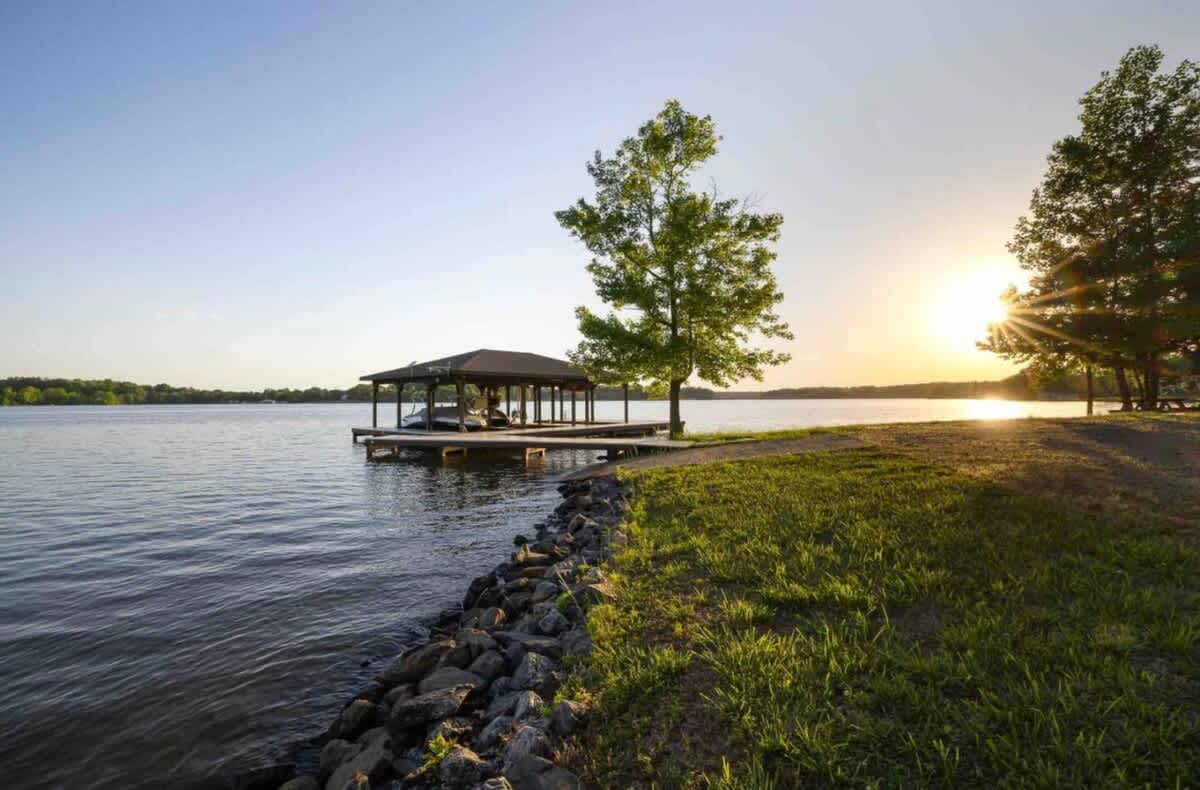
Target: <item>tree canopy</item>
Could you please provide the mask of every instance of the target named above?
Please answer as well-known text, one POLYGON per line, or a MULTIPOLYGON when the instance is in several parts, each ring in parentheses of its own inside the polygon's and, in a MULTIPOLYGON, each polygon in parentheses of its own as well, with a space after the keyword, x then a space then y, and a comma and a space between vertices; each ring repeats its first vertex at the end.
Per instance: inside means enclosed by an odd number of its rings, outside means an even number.
POLYGON ((594 375, 607 380, 642 382, 669 391, 672 434, 682 432, 678 398, 683 384, 693 375, 718 387, 746 377, 760 380, 764 367, 786 362, 789 355, 755 343, 767 338, 791 339, 791 334, 774 309, 782 298, 770 265, 777 256, 770 245, 778 240, 783 217, 774 213, 755 213, 745 202, 722 197, 716 190, 698 192, 692 182, 701 166, 717 153, 719 140, 712 119, 689 113, 674 99, 607 158, 598 150, 587 168, 596 186, 596 196, 555 214, 558 222, 594 254, 588 267, 599 297, 614 309, 603 316, 581 306, 576 311, 583 340, 570 357, 594 375))
POLYGON ((1123 55, 1115 71, 1107 72, 1080 100, 1080 131, 1053 144, 1044 178, 1032 196, 1029 214, 1019 219, 1009 249, 1032 275, 1028 291, 1010 293, 1010 319, 993 327, 983 347, 1008 357, 1054 367, 1105 365, 1113 368, 1128 408, 1133 398, 1126 372, 1131 370, 1142 408, 1157 408, 1162 377, 1196 368, 1200 339, 1200 66, 1185 59, 1174 71, 1162 72, 1163 53, 1155 46, 1140 46, 1123 55))

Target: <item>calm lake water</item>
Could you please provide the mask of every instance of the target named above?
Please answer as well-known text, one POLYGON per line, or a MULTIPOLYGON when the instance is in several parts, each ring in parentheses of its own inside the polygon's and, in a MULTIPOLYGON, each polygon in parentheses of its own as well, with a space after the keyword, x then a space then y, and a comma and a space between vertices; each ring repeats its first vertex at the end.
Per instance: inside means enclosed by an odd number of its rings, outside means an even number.
MULTIPOLYGON (((360 404, 0 408, 0 776, 9 788, 153 788, 227 764, 253 764, 279 758, 295 742, 321 732, 347 698, 402 648, 420 639, 429 618, 458 601, 468 581, 507 556, 514 533, 531 530, 556 502, 554 478, 590 459, 586 452, 550 453, 546 464, 528 469, 518 464, 367 464, 347 429, 369 423, 369 406, 360 404)), ((913 400, 689 401, 682 406, 689 430, 723 430, 921 420, 1083 415, 1083 404, 913 400)), ((631 419, 666 417, 663 402, 632 402, 631 419)), ((600 418, 619 418, 621 403, 599 403, 600 418)), ((394 404, 380 404, 381 424, 394 418, 394 404)))

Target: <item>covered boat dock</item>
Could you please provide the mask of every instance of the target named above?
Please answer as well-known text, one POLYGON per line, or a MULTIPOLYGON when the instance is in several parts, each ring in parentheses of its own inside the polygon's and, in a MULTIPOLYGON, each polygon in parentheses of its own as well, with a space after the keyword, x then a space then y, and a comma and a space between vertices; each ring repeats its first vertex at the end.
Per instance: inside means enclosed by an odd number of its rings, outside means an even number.
POLYGON ((584 370, 568 362, 532 353, 480 349, 470 352, 361 376, 360 380, 372 383, 372 426, 351 428, 353 441, 363 437, 369 461, 382 456, 381 451, 390 450, 390 457, 398 457, 400 449, 432 450, 444 457, 466 454, 469 448, 516 452, 527 460, 544 455, 546 449, 597 449, 615 458, 645 450, 669 450, 689 445, 652 437, 669 426, 666 421, 629 421, 628 383, 623 384, 623 421, 603 421, 596 419, 595 396, 597 385, 584 370), (454 386, 456 424, 443 420, 442 425, 456 430, 438 430, 436 395, 439 387, 454 386), (379 389, 390 385, 396 388, 397 401, 395 427, 379 426, 379 389), (405 389, 411 386, 423 389, 424 424, 403 417, 405 389), (484 409, 472 409, 468 402, 468 385, 478 390, 484 409), (503 417, 499 415, 499 403, 504 402, 503 417))

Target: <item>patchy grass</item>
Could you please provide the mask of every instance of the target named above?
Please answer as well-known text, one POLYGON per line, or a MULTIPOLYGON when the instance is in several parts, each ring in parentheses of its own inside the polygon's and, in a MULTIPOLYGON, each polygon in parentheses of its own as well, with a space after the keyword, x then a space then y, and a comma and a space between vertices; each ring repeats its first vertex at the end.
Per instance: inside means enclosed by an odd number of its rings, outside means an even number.
POLYGON ((570 758, 590 782, 607 787, 763 788, 805 786, 1190 786, 1200 779, 1200 556, 1171 523, 1147 513, 1097 512, 1056 497, 1014 492, 987 480, 893 452, 868 448, 649 470, 631 475, 639 496, 629 521, 630 542, 610 571, 623 596, 588 616, 596 651, 577 684, 598 702, 597 714, 570 758))
POLYGON ((816 434, 839 433, 846 433, 856 431, 860 426, 840 426, 832 427, 819 426, 804 428, 783 429, 764 431, 687 432, 684 436, 685 440, 701 443, 716 443, 751 440, 761 441, 770 440, 786 440, 802 438, 816 434))

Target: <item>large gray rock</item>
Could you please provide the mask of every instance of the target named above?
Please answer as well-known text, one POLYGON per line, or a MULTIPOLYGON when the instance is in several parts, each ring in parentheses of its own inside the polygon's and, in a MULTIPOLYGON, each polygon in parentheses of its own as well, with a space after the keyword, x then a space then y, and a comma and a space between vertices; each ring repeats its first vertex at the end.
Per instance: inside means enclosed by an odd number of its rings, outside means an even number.
POLYGON ((564 656, 583 656, 590 655, 592 648, 592 642, 586 628, 580 627, 566 632, 560 635, 559 639, 564 656))
POLYGON ((556 660, 560 659, 562 655, 562 647, 558 640, 549 637, 530 634, 509 630, 504 631, 498 631, 493 634, 498 642, 502 645, 509 646, 513 644, 518 644, 526 650, 531 652, 540 653, 556 660))
POLYGON ((533 755, 528 755, 505 767, 505 776, 510 782, 513 790, 580 790, 584 786, 575 775, 544 758, 533 755))
POLYGON ((426 748, 431 740, 440 737, 446 740, 461 742, 469 735, 473 728, 472 719, 460 716, 455 716, 437 722, 430 727, 426 739, 426 748))
POLYGON ((532 756, 545 758, 550 756, 553 752, 553 746, 548 736, 538 728, 525 726, 520 728, 509 741, 504 752, 504 772, 511 779, 510 771, 515 767, 525 758, 532 756))
POLYGON ((396 704, 393 708, 388 723, 388 728, 393 732, 399 732, 437 720, 447 718, 457 713, 474 687, 468 686, 457 686, 433 691, 396 704))
POLYGON ((373 724, 378 709, 375 704, 365 699, 357 699, 343 709, 335 726, 338 737, 350 739, 355 738, 373 724))
POLYGON ((495 698, 488 706, 484 714, 484 719, 490 719, 498 716, 511 714, 515 709, 520 692, 514 691, 495 698))
POLYGON ((483 653, 497 648, 497 643, 487 632, 477 629, 462 629, 454 637, 455 646, 443 655, 440 662, 442 666, 465 668, 483 653))
POLYGON ((543 581, 538 583, 534 591, 531 601, 534 605, 556 598, 559 593, 560 589, 558 585, 552 581, 543 581))
POLYGON ((556 609, 551 609, 544 615, 538 623, 538 629, 542 634, 553 637, 569 629, 571 624, 569 620, 556 609))
POLYGON ((336 768, 325 784, 325 790, 358 790, 359 786, 357 779, 358 774, 364 775, 371 784, 381 783, 394 776, 394 769, 392 765, 393 756, 390 740, 386 737, 379 737, 367 743, 360 752, 336 768))
POLYGON ((469 788, 480 782, 489 771, 485 762, 474 752, 467 748, 460 746, 455 746, 442 760, 439 767, 439 774, 442 782, 450 788, 457 790, 464 788, 469 788))
POLYGON ((515 690, 513 686, 511 677, 507 675, 503 675, 491 683, 487 693, 490 700, 495 700, 515 690))
POLYGON ((418 681, 434 669, 445 654, 455 646, 454 640, 440 640, 406 652, 383 672, 379 677, 380 682, 387 686, 418 681))
POLYGON ((384 698, 383 703, 390 708, 398 702, 410 699, 416 695, 416 689, 414 684, 410 683, 404 683, 394 688, 387 693, 384 698))
POLYGON ((486 751, 498 745, 511 731, 515 720, 509 715, 499 715, 486 725, 480 732, 475 741, 476 746, 481 750, 486 751))
POLYGON ((330 776, 337 767, 359 753, 363 748, 362 744, 354 743, 343 739, 335 738, 327 742, 322 748, 319 759, 319 775, 322 780, 330 776))
POLYGON ((533 717, 540 716, 540 710, 544 703, 542 698, 536 692, 527 690, 518 693, 512 716, 518 721, 533 717))
POLYGON ((556 666, 555 662, 542 654, 530 652, 525 655, 513 676, 513 683, 517 688, 532 690, 544 695, 553 690, 557 683, 555 674, 556 666))
POLYGON ((495 650, 489 650, 475 659, 467 669, 468 672, 476 675, 489 682, 503 674, 506 666, 505 660, 501 654, 495 650))
POLYGON ((588 709, 583 704, 573 701, 566 700, 558 703, 552 709, 550 720, 551 729, 555 734, 565 737, 574 733, 586 717, 588 709))
POLYGON ((480 689, 486 687, 487 683, 483 678, 468 671, 452 667, 444 667, 435 671, 422 680, 418 685, 418 693, 427 694, 436 690, 460 686, 469 686, 473 689, 480 689))
POLYGON ((505 614, 503 610, 496 606, 491 606, 483 611, 478 618, 478 626, 483 629, 495 628, 501 625, 505 622, 505 614))
POLYGON ((597 581, 595 582, 586 582, 576 585, 572 590, 572 596, 579 605, 587 607, 601 603, 611 603, 617 599, 615 590, 608 581, 597 581))

